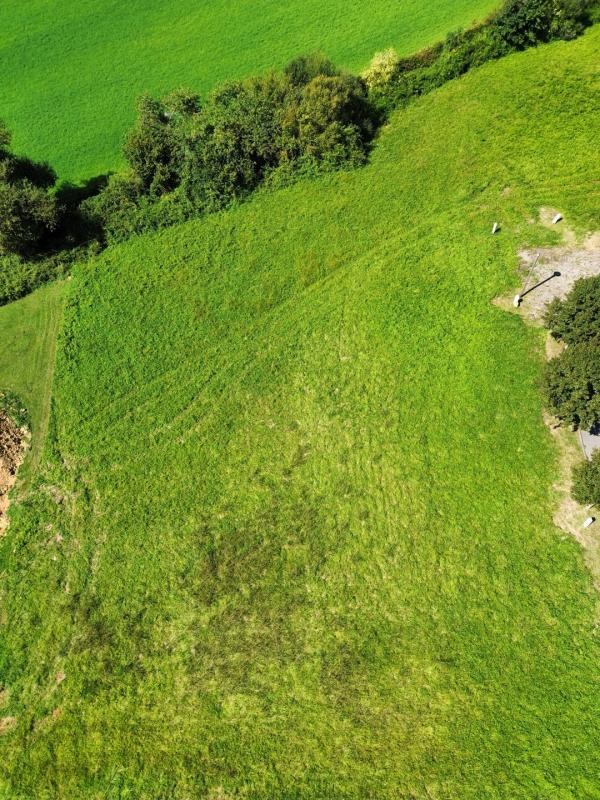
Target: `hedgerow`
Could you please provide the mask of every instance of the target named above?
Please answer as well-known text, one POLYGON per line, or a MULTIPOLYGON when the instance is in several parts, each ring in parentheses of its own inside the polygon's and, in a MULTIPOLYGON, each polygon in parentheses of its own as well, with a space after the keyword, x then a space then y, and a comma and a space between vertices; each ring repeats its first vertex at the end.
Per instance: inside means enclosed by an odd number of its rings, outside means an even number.
POLYGON ((542 380, 542 389, 548 409, 560 419, 569 423, 575 428, 594 428, 600 424, 600 276, 577 280, 566 298, 553 300, 547 307, 544 321, 555 339, 562 341, 568 346, 562 353, 547 364, 542 380))
POLYGON ((376 126, 376 116, 369 101, 366 84, 362 79, 339 71, 325 58, 317 55, 299 57, 281 73, 270 73, 242 81, 227 83, 211 93, 203 104, 192 92, 180 92, 158 100, 145 96, 139 103, 136 125, 126 138, 123 152, 129 164, 128 173, 112 177, 103 192, 83 203, 83 213, 93 226, 99 226, 108 241, 122 240, 133 233, 224 208, 245 197, 267 180, 273 183, 287 182, 300 173, 326 171, 364 163, 376 126))
POLYGON ((513 52, 556 39, 572 39, 579 35, 590 21, 592 5, 588 0, 508 0, 498 13, 485 22, 465 31, 459 30, 448 35, 446 40, 407 58, 393 58, 393 53, 377 54, 363 75, 370 84, 372 101, 386 112, 405 104, 412 98, 425 94, 475 67, 513 52), (384 79, 380 76, 385 62, 384 79))
POLYGON ((74 251, 90 240, 105 244, 225 208, 247 197, 260 186, 281 186, 304 176, 363 165, 377 129, 390 111, 485 62, 538 43, 577 36, 590 20, 589 0, 509 0, 495 16, 474 28, 450 34, 445 41, 407 58, 399 58, 392 49, 376 55, 360 78, 341 71, 320 53, 298 57, 282 71, 221 85, 203 101, 192 90, 179 90, 159 99, 144 94, 139 102, 136 124, 125 136, 123 151, 129 170, 110 177, 104 185, 92 185, 82 200, 70 192, 62 205, 60 192, 52 192, 57 176, 47 167, 9 154, 10 137, 4 127, 0 128, 0 256, 0 303, 16 298, 57 273, 56 265, 65 265, 64 250, 74 251))

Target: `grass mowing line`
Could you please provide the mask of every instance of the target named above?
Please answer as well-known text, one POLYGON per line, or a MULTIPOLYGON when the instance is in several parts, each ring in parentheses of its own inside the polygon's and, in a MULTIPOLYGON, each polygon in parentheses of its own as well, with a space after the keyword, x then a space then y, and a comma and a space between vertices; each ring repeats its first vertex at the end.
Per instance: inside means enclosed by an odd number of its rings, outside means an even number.
POLYGON ((22 492, 29 487, 39 465, 48 429, 58 330, 62 317, 65 283, 60 281, 38 290, 26 298, 0 308, 0 385, 15 391, 29 409, 32 427, 32 444, 20 472, 18 486, 22 492))
POLYGON ((45 308, 44 320, 40 338, 45 344, 45 348, 39 348, 36 369, 42 380, 40 384, 41 401, 41 409, 37 432, 33 431, 32 444, 28 460, 24 463, 24 474, 21 475, 20 487, 23 491, 29 486, 38 468, 48 432, 51 408, 52 388, 56 358, 57 342, 63 308, 64 295, 61 281, 61 290, 57 290, 56 304, 48 304, 45 308))
POLYGON ((573 43, 552 45, 485 66, 395 115, 366 168, 258 196, 238 210, 128 242, 77 268, 70 288, 53 389, 57 458, 44 463, 45 479, 73 501, 58 502, 47 492, 33 492, 14 508, 10 534, 0 545, 3 586, 0 669, 14 728, 0 739, 0 797, 120 798, 296 800, 393 800, 513 800, 598 798, 600 700, 594 593, 577 544, 554 529, 548 488, 555 478, 555 454, 542 421, 534 383, 542 360, 535 334, 489 303, 514 283, 517 249, 549 242, 552 233, 526 222, 540 205, 557 206, 584 228, 596 210, 591 182, 596 163, 595 118, 588 104, 599 27, 573 43), (149 446, 150 433, 173 418, 176 429, 149 446), (189 375, 164 374, 166 364, 189 363, 189 375), (332 277, 306 292, 306 282, 330 272, 332 277), (126 394, 128 399, 104 413, 103 403, 126 394), (205 419, 183 444, 174 437, 205 419), (586 180, 572 188, 573 162, 586 180), (502 235, 489 235, 494 218, 502 224, 502 235), (396 242, 400 219, 408 234, 396 242))

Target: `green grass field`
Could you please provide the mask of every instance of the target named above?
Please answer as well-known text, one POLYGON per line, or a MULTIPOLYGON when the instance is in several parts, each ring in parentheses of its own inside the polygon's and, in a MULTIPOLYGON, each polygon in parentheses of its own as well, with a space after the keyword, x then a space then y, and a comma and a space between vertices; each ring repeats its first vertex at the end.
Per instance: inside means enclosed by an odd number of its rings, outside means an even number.
POLYGON ((35 292, 22 300, 0 308, 0 386, 14 390, 26 405, 30 415, 32 430, 32 445, 28 457, 19 474, 21 484, 27 485, 37 468, 48 428, 57 336, 62 313, 65 282, 56 282, 35 292))
POLYGON ((536 382, 542 358, 542 336, 490 303, 515 285, 518 246, 552 241, 552 233, 534 223, 541 205, 557 207, 580 233, 597 226, 598 26, 574 43, 547 46, 485 66, 397 113, 382 134, 368 167, 259 196, 236 210, 132 241, 78 269, 72 283, 59 347, 49 459, 41 488, 13 510, 10 532, 1 544, 3 716, 15 718, 0 742, 0 798, 271 800, 589 800, 600 797, 600 686, 597 605, 579 547, 551 524, 556 455, 542 420, 536 382), (496 219, 503 232, 489 235, 496 219))
POLYGON ((144 91, 163 93, 183 84, 204 92, 219 82, 279 67, 300 53, 319 49, 347 68, 361 68, 377 50, 393 45, 406 54, 442 38, 447 32, 482 18, 498 5, 497 0, 434 0, 424 4, 418 0, 372 0, 367 11, 360 0, 293 0, 286 3, 214 0, 129 0, 80 0, 76 4, 55 0, 3 0, 0 22, 0 73, 11 78, 0 85, 0 115, 14 131, 16 149, 51 163, 63 179, 78 180, 105 173, 120 165, 120 146, 124 133, 133 122, 135 99, 144 91))

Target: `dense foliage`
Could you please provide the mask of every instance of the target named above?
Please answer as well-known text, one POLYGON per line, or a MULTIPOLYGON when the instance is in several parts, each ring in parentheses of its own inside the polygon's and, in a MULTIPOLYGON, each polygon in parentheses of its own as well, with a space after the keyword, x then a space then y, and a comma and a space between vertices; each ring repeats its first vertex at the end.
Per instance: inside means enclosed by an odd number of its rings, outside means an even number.
POLYGON ((580 279, 576 281, 573 288, 564 300, 556 298, 548 305, 545 317, 545 323, 555 339, 564 341, 567 345, 583 343, 600 337, 600 275, 595 277, 580 279))
POLYGON ((40 262, 39 257, 50 235, 57 227, 59 215, 58 205, 55 197, 50 191, 57 178, 49 167, 15 155, 10 150, 11 136, 0 120, 0 305, 17 298, 56 274, 50 264, 40 262))
POLYGON ((569 347, 559 356, 551 360, 546 366, 542 382, 543 391, 548 408, 557 418, 570 424, 575 428, 592 428, 600 423, 600 340, 596 339, 586 343, 577 344, 569 347))
POLYGON ((363 163, 375 128, 375 116, 368 100, 366 87, 361 79, 340 72, 325 58, 316 55, 299 58, 287 66, 283 73, 272 73, 242 81, 225 84, 210 94, 204 104, 192 92, 178 92, 159 101, 144 95, 139 104, 136 124, 125 140, 124 153, 130 168, 129 174, 113 176, 100 195, 87 201, 83 209, 93 224, 100 224, 109 240, 119 240, 146 228, 167 224, 175 219, 221 209, 244 197, 266 180, 277 183, 289 181, 295 174, 335 169, 363 163), (158 202, 169 194, 168 202, 158 202))
POLYGON ((559 356, 551 360, 546 367, 542 382, 542 386, 547 405, 551 412, 574 427, 592 428, 600 423, 600 276, 577 280, 565 299, 555 299, 548 306, 545 316, 545 322, 555 339, 564 341, 567 347, 559 356))
POLYGON ((49 191, 56 181, 56 176, 49 167, 12 154, 10 148, 11 137, 5 126, 0 121, 0 256, 13 255, 30 257, 37 254, 45 237, 56 228, 58 217, 56 198, 49 191))
POLYGON ((582 505, 600 505, 600 451, 596 451, 590 460, 577 465, 573 470, 572 479, 572 488, 571 492, 574 499, 582 505))
POLYGON ((73 262, 70 258, 65 259, 59 256, 36 259, 37 260, 23 259, 16 255, 0 256, 0 305, 13 301, 32 291, 41 285, 66 273, 73 262))
POLYGON ((372 99, 379 107, 388 110, 404 104, 412 98, 426 93, 486 62, 525 48, 555 39, 571 39, 578 35, 589 21, 587 0, 508 0, 499 12, 483 24, 449 34, 445 41, 408 58, 400 58, 391 51, 376 55, 364 75, 372 90, 372 99))
POLYGON ((494 25, 502 42, 511 50, 522 50, 533 45, 555 39, 572 39, 581 33, 587 21, 589 4, 587 0, 508 0, 494 20, 494 25))

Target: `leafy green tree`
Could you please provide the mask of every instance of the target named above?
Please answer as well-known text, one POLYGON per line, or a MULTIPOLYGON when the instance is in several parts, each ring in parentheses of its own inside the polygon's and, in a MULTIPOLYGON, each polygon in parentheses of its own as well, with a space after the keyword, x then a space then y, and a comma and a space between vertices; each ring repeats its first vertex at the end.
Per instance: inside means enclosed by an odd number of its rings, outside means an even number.
POLYGON ((308 166, 328 169, 362 163, 375 125, 364 81, 349 75, 341 75, 327 59, 318 54, 297 58, 281 74, 272 73, 242 81, 228 83, 212 92, 202 106, 194 93, 181 90, 159 100, 144 95, 139 102, 137 122, 125 141, 124 152, 131 169, 131 176, 114 177, 96 199, 85 201, 81 211, 90 226, 101 226, 105 240, 120 239, 132 232, 162 224, 162 219, 182 219, 198 213, 220 209, 248 194, 268 178, 284 181, 308 166))
POLYGON ((17 255, 27 257, 36 255, 43 241, 57 227, 59 211, 55 197, 48 190, 55 184, 56 176, 53 170, 45 164, 39 164, 27 158, 14 156, 9 150, 11 138, 6 126, 0 121, 0 255, 17 255))
POLYGON ((211 94, 200 114, 195 116, 182 176, 182 188, 185 195, 199 207, 209 210, 223 207, 236 198, 243 197, 260 183, 268 172, 278 166, 282 126, 281 117, 292 86, 285 76, 269 74, 258 78, 227 84, 211 94))
POLYGON ((519 50, 544 42, 559 38, 571 39, 575 37, 584 29, 587 13, 587 0, 508 0, 495 18, 494 23, 502 39, 510 49, 519 50))
POLYGON ((563 300, 556 298, 548 306, 545 317, 545 323, 555 338, 561 340, 570 345, 588 341, 600 337, 600 276, 577 280, 568 296, 563 300))
POLYGON ((374 132, 373 113, 368 101, 366 86, 362 80, 350 75, 338 75, 334 76, 318 75, 304 87, 298 104, 287 117, 284 127, 288 142, 293 141, 292 151, 286 155, 291 161, 296 153, 300 160, 330 168, 363 163, 366 157, 367 145, 374 132))
POLYGON ((578 465, 573 469, 572 478, 572 495, 575 500, 583 505, 592 504, 596 505, 600 504, 600 451, 596 451, 590 460, 578 465))
POLYGON ((144 94, 138 102, 137 119, 134 127, 126 136, 123 147, 123 153, 144 193, 157 196, 173 190, 179 183, 181 166, 183 161, 184 129, 183 121, 194 115, 199 107, 198 98, 191 93, 179 91, 161 101, 144 94))
POLYGON ((55 199, 45 190, 35 186, 26 179, 15 184, 0 182, 0 254, 17 254, 23 256, 31 256, 35 255, 44 238, 57 227, 58 211, 55 199))
POLYGON ((588 429, 600 424, 600 340, 596 339, 589 342, 572 345, 558 357, 553 359, 547 364, 542 381, 542 390, 549 410, 561 420, 568 422, 575 428, 582 427, 588 429))
POLYGON ((80 212, 91 236, 111 242, 121 241, 139 231, 139 204, 142 193, 142 186, 140 181, 135 175, 117 174, 111 176, 107 184, 100 193, 83 201, 80 206, 80 212))
POLYGON ((319 52, 300 56, 290 62, 284 69, 284 74, 290 81, 292 85, 297 88, 305 86, 317 76, 333 76, 341 74, 334 64, 322 54, 319 52))

